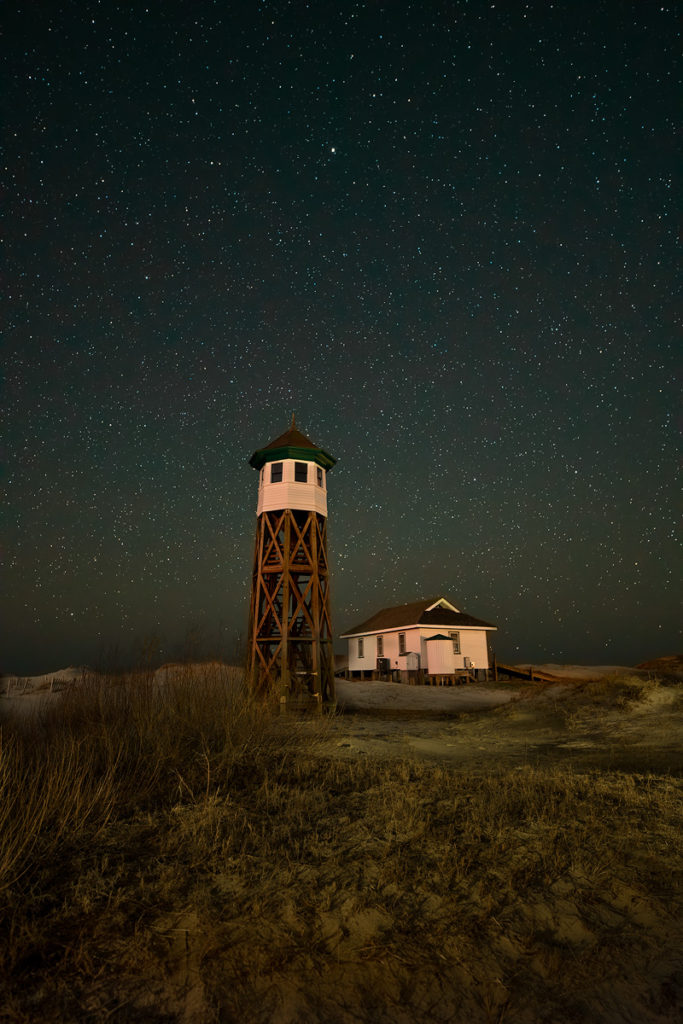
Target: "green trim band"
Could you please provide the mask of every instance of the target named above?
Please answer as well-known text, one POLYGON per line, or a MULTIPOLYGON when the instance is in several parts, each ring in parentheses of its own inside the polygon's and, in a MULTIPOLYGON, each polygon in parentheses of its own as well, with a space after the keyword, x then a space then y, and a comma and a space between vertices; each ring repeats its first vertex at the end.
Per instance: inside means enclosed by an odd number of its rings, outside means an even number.
POLYGON ((301 461, 313 462, 327 470, 331 469, 336 463, 335 459, 322 449, 318 449, 289 446, 257 450, 251 457, 248 464, 259 471, 265 463, 287 459, 293 459, 301 461))

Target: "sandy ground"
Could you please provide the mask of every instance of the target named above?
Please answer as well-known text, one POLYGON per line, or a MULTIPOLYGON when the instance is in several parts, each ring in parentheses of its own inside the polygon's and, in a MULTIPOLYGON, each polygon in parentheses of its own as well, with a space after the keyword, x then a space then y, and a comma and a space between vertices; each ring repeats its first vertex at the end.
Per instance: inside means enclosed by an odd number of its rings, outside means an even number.
POLYGON ((480 769, 492 764, 509 767, 557 762, 578 768, 611 768, 617 770, 681 774, 683 770, 683 682, 669 681, 670 685, 649 685, 648 674, 612 668, 607 676, 631 679, 634 699, 628 699, 618 692, 588 693, 586 683, 599 677, 593 667, 573 666, 565 681, 549 685, 517 683, 479 684, 450 688, 410 687, 399 684, 337 680, 337 694, 342 713, 331 722, 328 753, 341 757, 368 756, 405 759, 417 757, 480 769))
POLYGON ((429 714, 453 714, 463 711, 476 711, 506 703, 513 698, 512 689, 489 688, 486 684, 471 684, 466 686, 446 687, 412 686, 398 683, 374 681, 365 682, 336 678, 335 685, 338 704, 342 711, 378 710, 423 712, 429 714))
MULTIPOLYGON (((579 768, 609 768, 628 771, 683 772, 683 679, 670 678, 661 685, 651 685, 652 673, 619 666, 537 665, 538 669, 558 677, 558 682, 550 684, 528 683, 518 680, 451 687, 410 686, 398 683, 335 679, 339 712, 328 720, 324 753, 337 757, 423 758, 472 768, 505 767, 559 762, 579 768), (635 701, 610 690, 609 679, 630 679, 634 687, 643 691, 635 701), (587 696, 587 687, 601 688, 597 680, 606 679, 605 692, 587 696)), ((0 681, 0 721, 10 716, 36 713, 60 699, 64 692, 83 678, 82 668, 71 667, 42 676, 25 678, 5 677, 0 681)), ((187 676, 188 666, 170 665, 155 672, 159 682, 187 676)), ((213 664, 212 670, 223 672, 228 683, 235 684, 239 670, 213 664)), ((195 666, 195 671, 204 671, 207 666, 195 666)))
MULTIPOLYGON (((310 720, 311 732, 323 726, 319 754, 367 780, 346 790, 313 790, 295 822, 270 812, 281 786, 259 789, 261 802, 234 850, 224 837, 217 868, 189 857, 195 876, 191 892, 169 910, 146 890, 165 872, 184 871, 183 858, 154 851, 155 833, 146 815, 125 829, 140 828, 139 888, 129 878, 126 900, 134 906, 134 925, 123 923, 139 942, 134 969, 121 942, 98 951, 102 965, 88 991, 93 1020, 128 1019, 210 1024, 217 1005, 244 1005, 241 1013, 226 1012, 222 1019, 288 1024, 300 1021, 393 1024, 449 1021, 586 1024, 674 1024, 683 1009, 681 931, 674 877, 680 862, 678 832, 656 837, 649 818, 636 825, 643 840, 631 846, 625 827, 613 852, 597 818, 578 821, 488 820, 488 793, 496 815, 505 809, 490 781, 509 768, 505 783, 522 804, 540 789, 537 777, 567 779, 563 770, 593 773, 605 807, 627 820, 629 787, 651 789, 646 808, 677 799, 683 767, 683 679, 654 680, 648 672, 612 666, 542 666, 562 681, 550 684, 519 681, 436 688, 337 679, 338 713, 310 720), (112 990, 112 966, 136 981, 141 993, 127 1004, 112 990), (569 867, 564 864, 565 835, 583 828, 569 867), (288 854, 266 860, 259 835, 266 821, 270 846, 288 854), (654 867, 665 865, 667 886, 648 884, 654 867), (150 905, 152 924, 144 932, 142 907, 150 905), (133 1006, 136 1016, 124 1017, 118 1007, 133 1006), (474 833, 466 822, 475 805, 474 833), (525 778, 536 779, 536 789, 525 789, 525 778)), ((0 687, 0 716, 40 709, 78 683, 82 670, 72 669, 0 687)), ((224 818, 244 812, 238 802, 191 801, 173 808, 175 835, 223 834, 224 818)), ((111 868, 97 876, 97 898, 110 914, 122 882, 111 868)), ((161 670, 157 680, 187 677, 187 666, 161 670)), ((292 724, 306 733, 309 719, 292 724)), ((308 769, 315 783, 318 761, 308 769)), ((111 864, 129 862, 119 854, 111 864)))

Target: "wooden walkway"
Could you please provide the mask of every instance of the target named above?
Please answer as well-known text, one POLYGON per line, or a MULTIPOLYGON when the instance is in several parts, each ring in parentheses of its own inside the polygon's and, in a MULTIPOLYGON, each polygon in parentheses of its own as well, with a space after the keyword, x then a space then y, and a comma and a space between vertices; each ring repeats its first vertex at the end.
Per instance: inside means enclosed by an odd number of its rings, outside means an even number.
POLYGON ((509 665, 494 661, 493 672, 494 676, 494 680, 498 681, 499 675, 506 675, 516 678, 531 681, 546 682, 550 683, 563 681, 564 677, 552 674, 536 669, 533 665, 526 668, 509 665))

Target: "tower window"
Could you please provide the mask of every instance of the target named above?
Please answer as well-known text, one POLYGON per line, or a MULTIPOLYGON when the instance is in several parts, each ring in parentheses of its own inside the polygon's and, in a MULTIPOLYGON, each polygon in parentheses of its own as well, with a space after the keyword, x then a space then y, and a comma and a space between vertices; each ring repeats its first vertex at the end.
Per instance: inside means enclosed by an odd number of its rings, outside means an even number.
POLYGON ((271 483, 282 482, 283 476, 283 466, 282 462, 274 462, 271 466, 271 475, 270 477, 271 483))
POLYGON ((307 482, 308 468, 307 463, 303 462, 295 462, 295 475, 294 477, 296 482, 307 482))
POLYGON ((320 488, 321 487, 323 486, 323 472, 321 468, 320 467, 316 467, 317 473, 317 484, 320 488))

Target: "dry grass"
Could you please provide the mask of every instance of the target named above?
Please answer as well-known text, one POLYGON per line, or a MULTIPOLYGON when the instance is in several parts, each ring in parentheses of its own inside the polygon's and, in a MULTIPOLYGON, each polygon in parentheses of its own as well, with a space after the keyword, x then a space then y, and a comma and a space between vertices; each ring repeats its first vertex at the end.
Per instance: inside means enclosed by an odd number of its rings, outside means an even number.
POLYGON ((335 760, 324 757, 325 721, 276 717, 242 696, 234 682, 215 669, 198 678, 177 678, 160 687, 150 676, 72 689, 60 709, 2 737, 0 757, 0 955, 2 959, 0 1018, 9 1021, 383 1022, 444 1021, 678 1021, 683 990, 680 884, 681 787, 673 778, 608 772, 580 773, 527 767, 467 774, 421 763, 335 760))

